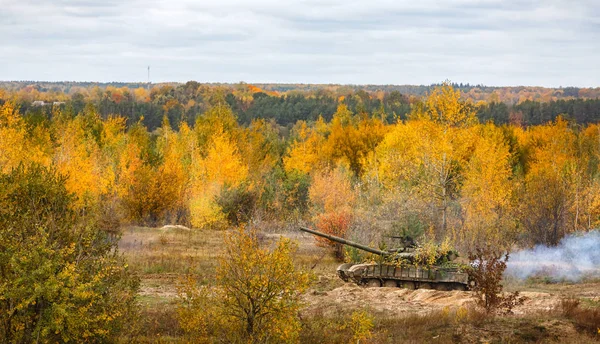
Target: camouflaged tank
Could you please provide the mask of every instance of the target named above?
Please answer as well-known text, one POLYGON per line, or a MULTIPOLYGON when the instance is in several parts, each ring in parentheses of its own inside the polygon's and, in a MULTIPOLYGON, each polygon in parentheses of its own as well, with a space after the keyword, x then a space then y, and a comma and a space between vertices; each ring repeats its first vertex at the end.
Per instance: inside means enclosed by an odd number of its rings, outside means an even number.
MULTIPOLYGON (((301 226, 300 230, 322 237, 341 244, 350 246, 382 257, 382 263, 375 263, 357 264, 349 263, 341 264, 337 269, 338 276, 346 282, 350 281, 362 286, 373 287, 398 287, 410 289, 462 290, 468 290, 470 286, 469 275, 460 268, 444 265, 419 266, 412 263, 415 257, 414 249, 408 248, 403 248, 386 251, 380 250, 331 235, 307 228, 301 226)), ((451 262, 458 256, 450 253, 446 260, 451 262)))

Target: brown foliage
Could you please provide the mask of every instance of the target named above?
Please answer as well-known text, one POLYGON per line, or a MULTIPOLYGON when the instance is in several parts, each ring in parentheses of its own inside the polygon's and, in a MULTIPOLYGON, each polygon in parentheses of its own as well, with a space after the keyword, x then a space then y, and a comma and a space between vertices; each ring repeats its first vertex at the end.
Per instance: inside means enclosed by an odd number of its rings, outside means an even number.
POLYGON ((469 259, 473 262, 469 274, 470 278, 474 283, 473 289, 477 298, 476 304, 483 308, 488 314, 497 313, 507 314, 512 312, 513 307, 523 304, 526 297, 520 297, 518 291, 513 293, 507 294, 502 293, 503 287, 501 283, 504 271, 509 257, 508 253, 504 254, 502 252, 494 251, 490 246, 485 247, 477 247, 474 252, 469 253, 469 259))
POLYGON ((600 336, 600 308, 598 307, 587 308, 581 306, 581 302, 578 298, 563 298, 559 304, 558 309, 562 316, 572 321, 576 327, 578 329, 589 334, 600 336))
MULTIPOLYGON (((316 226, 321 232, 332 235, 344 238, 350 226, 352 215, 345 211, 340 211, 338 212, 330 212, 319 215, 316 222, 316 226)), ((321 237, 316 237, 317 242, 322 246, 330 246, 334 248, 336 257, 339 259, 344 259, 344 254, 343 245, 321 237)))

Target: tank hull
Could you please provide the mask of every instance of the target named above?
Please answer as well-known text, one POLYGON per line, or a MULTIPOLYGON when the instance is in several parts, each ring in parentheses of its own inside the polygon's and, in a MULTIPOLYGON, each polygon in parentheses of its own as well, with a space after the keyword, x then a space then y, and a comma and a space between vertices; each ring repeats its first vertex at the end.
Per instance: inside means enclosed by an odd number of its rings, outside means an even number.
POLYGON ((359 285, 371 287, 398 287, 412 289, 460 290, 469 290, 469 277, 467 273, 462 272, 455 268, 404 266, 399 266, 391 264, 341 264, 337 270, 338 276, 343 280, 349 282, 353 282, 359 285))

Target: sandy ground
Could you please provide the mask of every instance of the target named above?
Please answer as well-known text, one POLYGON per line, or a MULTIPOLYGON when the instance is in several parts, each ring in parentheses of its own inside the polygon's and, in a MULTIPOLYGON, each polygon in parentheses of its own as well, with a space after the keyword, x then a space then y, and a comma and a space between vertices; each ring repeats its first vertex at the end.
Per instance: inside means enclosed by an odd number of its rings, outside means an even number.
MULTIPOLYGON (((451 309, 456 309, 460 307, 470 307, 475 301, 473 292, 465 291, 441 291, 426 289, 412 290, 397 288, 364 288, 351 283, 347 283, 330 291, 313 291, 305 296, 303 300, 307 303, 306 312, 318 311, 325 315, 333 315, 340 311, 351 311, 355 309, 366 308, 375 313, 387 316, 401 316, 409 314, 416 314, 421 315, 446 308, 451 309)), ((527 298, 524 305, 515 308, 513 313, 518 314, 532 313, 551 310, 560 302, 561 296, 556 294, 529 291, 520 293, 527 298)))
MULTIPOLYGON (((310 313, 317 312, 326 316, 334 316, 340 312, 352 311, 356 309, 366 308, 373 313, 385 316, 404 316, 410 314, 424 315, 430 312, 445 309, 456 309, 460 307, 468 307, 474 304, 475 300, 472 292, 458 291, 440 291, 427 289, 411 290, 399 288, 369 288, 361 287, 351 283, 347 283, 328 291, 312 290, 303 296, 306 307, 303 312, 310 313)), ((156 276, 146 276, 142 281, 140 296, 149 296, 167 301, 173 300, 177 294, 175 286, 177 282, 177 276, 158 275, 156 276)), ((514 314, 525 314, 552 310, 560 301, 561 295, 543 292, 524 291, 520 293, 527 298, 524 305, 514 309, 514 314)))

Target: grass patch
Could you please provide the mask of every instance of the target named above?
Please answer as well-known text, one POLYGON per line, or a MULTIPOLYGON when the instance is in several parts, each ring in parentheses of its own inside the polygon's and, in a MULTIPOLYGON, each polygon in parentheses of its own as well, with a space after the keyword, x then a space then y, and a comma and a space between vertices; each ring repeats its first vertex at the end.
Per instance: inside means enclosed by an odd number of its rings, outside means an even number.
POLYGON ((570 298, 563 298, 558 307, 560 314, 573 323, 577 329, 594 337, 600 341, 600 307, 597 306, 596 302, 589 303, 584 306, 579 298, 568 297, 570 298))
POLYGON ((180 274, 197 273, 208 276, 213 276, 217 258, 220 254, 223 232, 200 230, 163 229, 139 227, 132 227, 125 230, 119 244, 120 249, 127 259, 132 269, 141 276, 157 274, 180 274))

